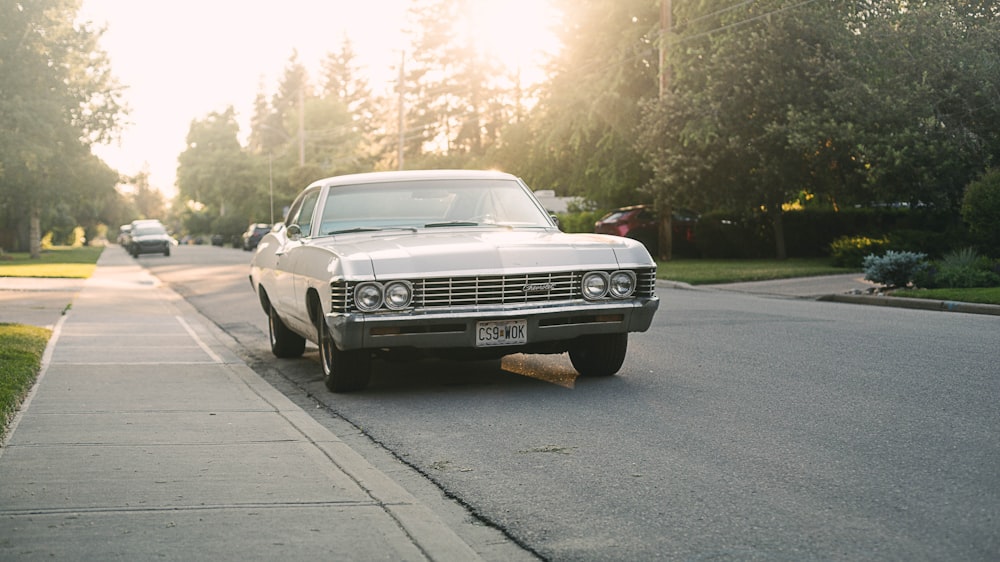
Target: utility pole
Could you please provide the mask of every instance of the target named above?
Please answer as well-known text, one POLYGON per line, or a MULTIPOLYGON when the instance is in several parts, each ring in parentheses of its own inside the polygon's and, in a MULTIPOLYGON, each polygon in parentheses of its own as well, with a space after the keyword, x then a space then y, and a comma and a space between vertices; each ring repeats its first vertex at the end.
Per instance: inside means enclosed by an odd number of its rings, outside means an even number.
POLYGON ((398 80, 398 127, 399 131, 398 138, 398 170, 404 170, 404 151, 405 129, 404 94, 404 80, 405 50, 401 54, 401 59, 398 80))
POLYGON ((305 132, 304 125, 305 121, 304 116, 304 84, 300 86, 298 93, 299 116, 298 123, 298 134, 299 156, 299 167, 304 167, 305 159, 305 132))
MULTIPOLYGON (((659 76, 659 95, 661 102, 669 93, 671 76, 669 58, 670 35, 672 26, 672 0, 661 0, 660 21, 659 76)), ((659 216, 658 237, 658 257, 664 261, 670 261, 672 257, 672 246, 673 242, 672 229, 672 205, 664 191, 665 187, 661 186, 657 193, 655 205, 659 216)))
POLYGON ((660 23, 659 75, 659 94, 660 98, 664 98, 669 89, 671 78, 667 61, 668 57, 668 38, 672 24, 672 0, 661 0, 660 23))

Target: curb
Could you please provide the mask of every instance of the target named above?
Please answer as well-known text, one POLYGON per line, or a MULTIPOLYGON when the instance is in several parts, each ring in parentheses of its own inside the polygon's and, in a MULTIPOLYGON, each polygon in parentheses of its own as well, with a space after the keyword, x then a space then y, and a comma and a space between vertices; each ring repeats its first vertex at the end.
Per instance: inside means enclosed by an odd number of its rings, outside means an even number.
POLYGON ((844 295, 827 295, 816 299, 825 302, 834 302, 900 308, 991 315, 1000 316, 1000 306, 983 304, 900 297, 886 296, 842 294, 844 295))
MULTIPOLYGON (((870 294, 844 293, 842 294, 831 294, 816 296, 799 296, 787 295, 785 297, 820 301, 897 308, 921 310, 1000 316, 1000 305, 981 304, 956 301, 948 301, 870 294)), ((657 288, 688 290, 711 290, 701 286, 696 286, 681 281, 657 280, 657 288)), ((754 293, 750 292, 746 294, 757 294, 775 297, 782 296, 774 293, 754 293)), ((720 290, 718 286, 711 289, 720 290)))

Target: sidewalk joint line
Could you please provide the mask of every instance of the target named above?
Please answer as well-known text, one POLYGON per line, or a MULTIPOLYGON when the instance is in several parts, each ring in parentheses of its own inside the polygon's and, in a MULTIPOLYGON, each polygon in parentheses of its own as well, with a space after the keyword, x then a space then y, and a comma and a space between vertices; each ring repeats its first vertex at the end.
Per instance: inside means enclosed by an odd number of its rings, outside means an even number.
POLYGON ((177 320, 185 329, 189 334, 198 344, 215 362, 220 364, 225 362, 216 353, 211 350, 184 319, 182 316, 174 316, 177 320))

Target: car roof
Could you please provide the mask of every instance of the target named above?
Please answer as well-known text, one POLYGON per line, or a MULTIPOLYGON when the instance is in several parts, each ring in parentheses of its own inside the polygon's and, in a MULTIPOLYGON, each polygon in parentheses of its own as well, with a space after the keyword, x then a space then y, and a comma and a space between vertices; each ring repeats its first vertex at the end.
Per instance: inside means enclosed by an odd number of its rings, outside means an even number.
POLYGON ((324 185, 351 185, 363 183, 373 183, 422 180, 447 179, 518 179, 514 175, 498 171, 486 170, 406 170, 401 171, 371 172, 330 177, 315 181, 309 186, 324 185))

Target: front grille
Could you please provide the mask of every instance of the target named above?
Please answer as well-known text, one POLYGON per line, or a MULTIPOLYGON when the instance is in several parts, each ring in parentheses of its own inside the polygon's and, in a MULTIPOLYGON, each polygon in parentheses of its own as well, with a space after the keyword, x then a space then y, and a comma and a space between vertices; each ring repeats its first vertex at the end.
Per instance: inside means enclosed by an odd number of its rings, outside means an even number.
POLYGON ((502 304, 521 304, 529 302, 569 300, 578 296, 581 276, 579 272, 544 274, 483 276, 434 279, 424 279, 414 284, 414 306, 418 308, 502 304), (525 287, 534 288, 526 292, 525 287))
MULTIPOLYGON (((411 309, 433 309, 453 307, 467 307, 489 305, 508 305, 578 300, 582 298, 580 286, 585 271, 431 278, 408 280, 413 284, 414 295, 411 309)), ((331 282, 332 312, 343 313, 353 311, 353 290, 357 282, 341 281, 331 282)), ((636 297, 652 297, 655 290, 655 268, 635 270, 637 278, 636 297)))

